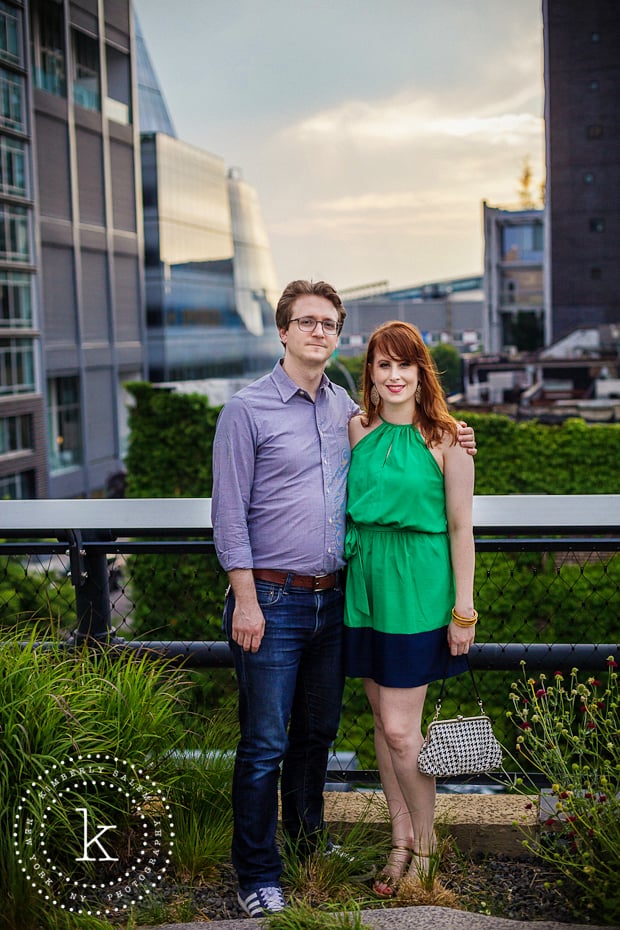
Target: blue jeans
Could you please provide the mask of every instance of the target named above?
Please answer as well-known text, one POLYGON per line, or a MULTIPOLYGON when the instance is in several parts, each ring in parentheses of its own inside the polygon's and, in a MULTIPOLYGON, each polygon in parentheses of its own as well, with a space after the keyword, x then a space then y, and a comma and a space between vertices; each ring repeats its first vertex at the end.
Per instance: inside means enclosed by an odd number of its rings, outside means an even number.
POLYGON ((227 595, 223 623, 233 654, 239 689, 239 716, 241 736, 237 749, 233 781, 233 827, 232 859, 241 888, 248 890, 279 881, 283 866, 276 842, 278 811, 278 781, 281 767, 282 821, 285 835, 294 842, 315 839, 323 828, 323 792, 330 745, 337 735, 344 682, 342 647, 343 590, 339 588, 318 592, 256 580, 258 599, 266 620, 265 633, 257 653, 244 652, 231 638, 234 595, 227 595))

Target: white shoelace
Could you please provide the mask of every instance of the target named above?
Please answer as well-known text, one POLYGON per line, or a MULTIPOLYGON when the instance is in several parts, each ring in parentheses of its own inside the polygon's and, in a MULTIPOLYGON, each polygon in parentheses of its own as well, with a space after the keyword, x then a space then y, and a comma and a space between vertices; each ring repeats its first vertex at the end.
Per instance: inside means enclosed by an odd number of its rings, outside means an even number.
POLYGON ((272 910, 276 911, 285 908, 285 900, 280 888, 276 887, 266 887, 261 889, 260 890, 259 899, 266 910, 272 910))

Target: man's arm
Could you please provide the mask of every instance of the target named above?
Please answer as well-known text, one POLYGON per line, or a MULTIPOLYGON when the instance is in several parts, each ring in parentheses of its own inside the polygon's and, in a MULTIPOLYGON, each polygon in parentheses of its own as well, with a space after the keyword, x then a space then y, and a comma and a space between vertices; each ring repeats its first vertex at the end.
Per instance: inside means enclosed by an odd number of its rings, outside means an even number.
POLYGON ((253 560, 247 521, 253 481, 256 450, 256 429, 245 403, 233 398, 221 412, 217 423, 213 449, 213 479, 212 508, 214 543, 220 564, 227 571, 235 600, 231 636, 245 651, 257 652, 264 632, 264 616, 258 604, 255 584, 252 572, 253 560))

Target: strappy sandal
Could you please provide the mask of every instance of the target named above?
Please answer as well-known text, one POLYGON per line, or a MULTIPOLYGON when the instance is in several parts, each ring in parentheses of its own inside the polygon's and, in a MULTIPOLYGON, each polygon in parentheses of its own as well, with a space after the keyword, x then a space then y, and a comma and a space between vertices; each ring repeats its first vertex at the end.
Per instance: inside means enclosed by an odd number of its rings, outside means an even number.
POLYGON ((424 854, 416 852, 412 852, 409 868, 407 874, 408 879, 423 881, 431 876, 432 869, 431 854, 424 854))
POLYGON ((383 898, 391 898, 396 894, 398 887, 410 864, 412 856, 412 851, 409 847, 396 845, 392 847, 389 855, 386 864, 373 883, 372 889, 377 896, 383 898))

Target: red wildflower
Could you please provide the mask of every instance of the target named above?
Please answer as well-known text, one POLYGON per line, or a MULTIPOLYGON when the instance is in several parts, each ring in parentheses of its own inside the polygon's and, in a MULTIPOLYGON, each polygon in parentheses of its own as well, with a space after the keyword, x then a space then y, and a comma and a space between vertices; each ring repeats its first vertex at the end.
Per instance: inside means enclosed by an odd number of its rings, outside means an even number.
POLYGON ((618 668, 618 662, 613 659, 611 659, 607 661, 607 663, 608 667, 613 668, 618 668))
POLYGON ((520 728, 524 730, 528 730, 532 728, 530 723, 527 721, 522 721, 520 725, 520 728))

